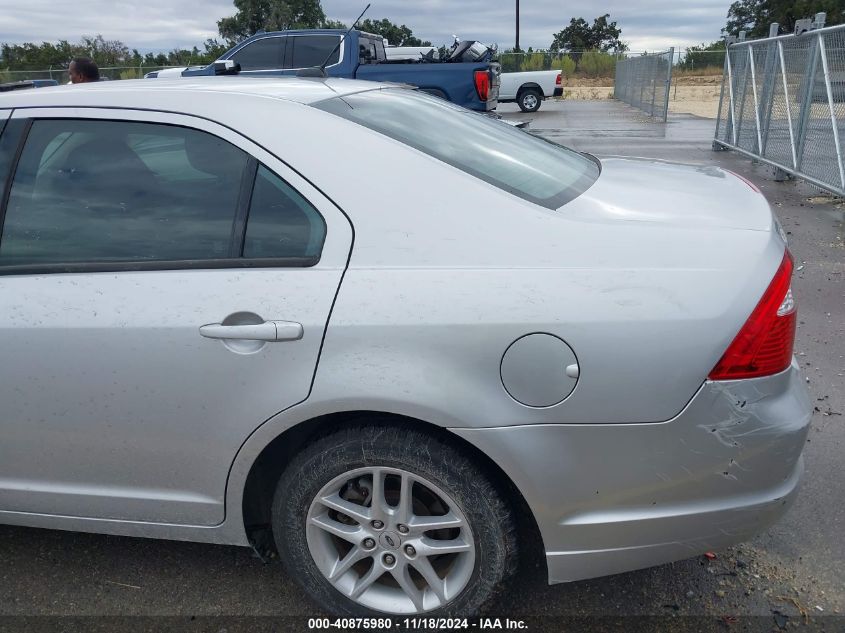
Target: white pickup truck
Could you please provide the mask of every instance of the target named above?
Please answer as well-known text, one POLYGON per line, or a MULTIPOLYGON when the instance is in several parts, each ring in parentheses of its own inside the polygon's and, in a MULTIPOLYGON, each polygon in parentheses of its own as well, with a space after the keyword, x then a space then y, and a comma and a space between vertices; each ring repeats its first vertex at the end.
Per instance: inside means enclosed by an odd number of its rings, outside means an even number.
POLYGON ((561 71, 555 70, 549 71, 536 71, 505 73, 500 74, 499 103, 506 102, 516 102, 523 112, 536 112, 545 98, 556 96, 561 96, 563 92, 561 71))

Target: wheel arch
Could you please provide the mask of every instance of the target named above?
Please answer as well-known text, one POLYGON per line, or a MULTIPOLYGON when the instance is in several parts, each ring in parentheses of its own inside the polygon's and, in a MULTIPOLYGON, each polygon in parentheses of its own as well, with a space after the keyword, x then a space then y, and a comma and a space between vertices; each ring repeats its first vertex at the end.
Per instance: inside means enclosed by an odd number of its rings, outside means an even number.
POLYGON ((529 90, 537 90, 540 94, 541 98, 545 98, 545 96, 541 86, 534 82, 528 82, 521 85, 517 91, 517 99, 525 92, 529 90))
POLYGON ((545 564, 545 551, 541 534, 531 509, 521 492, 510 477, 483 451, 467 440, 437 425, 399 414, 367 410, 339 412, 312 417, 288 428, 267 443, 252 461, 242 487, 240 498, 243 529, 253 545, 268 544, 261 535, 267 533, 271 515, 270 510, 277 481, 291 460, 303 446, 326 434, 348 427, 362 424, 391 426, 413 429, 442 439, 465 454, 477 464, 511 505, 517 525, 517 536, 522 552, 520 564, 545 564))

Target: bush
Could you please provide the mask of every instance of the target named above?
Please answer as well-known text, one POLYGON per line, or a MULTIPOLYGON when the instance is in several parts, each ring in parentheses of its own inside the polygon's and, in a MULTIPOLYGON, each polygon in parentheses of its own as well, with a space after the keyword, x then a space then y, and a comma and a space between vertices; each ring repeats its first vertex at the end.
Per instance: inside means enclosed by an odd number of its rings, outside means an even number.
POLYGON ((529 53, 524 55, 522 62, 521 69, 523 72, 544 70, 547 68, 546 61, 546 55, 543 53, 529 53))
POLYGON ((589 77, 613 77, 615 73, 615 69, 616 61, 614 56, 604 52, 592 50, 584 53, 581 57, 579 66, 579 70, 589 77))
MULTIPOLYGON (((499 61, 501 65, 501 70, 503 73, 512 72, 517 72, 520 66, 522 55, 515 53, 504 53, 499 56, 499 61)), ((444 56, 441 56, 442 59, 444 56)))
POLYGON ((561 71, 564 77, 569 78, 574 75, 576 68, 576 62, 568 55, 565 55, 553 60, 551 66, 552 69, 561 71))
POLYGON ((119 79, 123 80, 132 79, 137 79, 141 78, 138 70, 134 69, 128 69, 120 72, 119 79))

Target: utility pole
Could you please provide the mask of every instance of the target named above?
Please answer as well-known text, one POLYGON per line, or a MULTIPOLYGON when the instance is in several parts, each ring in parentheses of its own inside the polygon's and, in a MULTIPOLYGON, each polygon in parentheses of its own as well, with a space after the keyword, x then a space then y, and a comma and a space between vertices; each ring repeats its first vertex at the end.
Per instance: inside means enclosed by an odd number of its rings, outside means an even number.
POLYGON ((519 0, 516 0, 516 27, 515 50, 520 52, 520 11, 519 0))

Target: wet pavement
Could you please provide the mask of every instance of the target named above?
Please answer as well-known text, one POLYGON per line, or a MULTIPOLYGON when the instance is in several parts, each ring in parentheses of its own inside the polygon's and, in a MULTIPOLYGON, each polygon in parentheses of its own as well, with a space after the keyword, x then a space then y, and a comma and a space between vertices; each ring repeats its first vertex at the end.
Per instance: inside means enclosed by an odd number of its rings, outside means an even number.
MULTIPOLYGON (((710 145, 715 121, 684 115, 671 115, 668 124, 656 123, 629 107, 612 101, 546 102, 538 113, 524 116, 511 104, 499 108, 506 117, 532 119, 531 131, 596 155, 645 156, 684 162, 721 165, 748 178, 763 190, 788 233, 797 268, 794 288, 800 307, 796 352, 805 371, 816 409, 805 455, 807 470, 802 491, 794 507, 776 526, 747 544, 716 553, 715 559, 699 558, 611 577, 551 587, 544 584, 541 569, 523 569, 513 587, 496 608, 504 616, 659 616, 662 629, 687 621, 681 615, 698 615, 727 629, 746 630, 750 621, 767 631, 806 625, 839 631, 845 629, 843 619, 828 616, 845 613, 845 493, 845 416, 845 280, 844 207, 803 183, 773 181, 771 169, 729 152, 713 152, 710 145), (752 620, 733 621, 732 616, 761 616, 752 620)), ((304 615, 317 613, 277 564, 266 565, 241 548, 114 537, 0 526, 0 615, 179 615, 183 616, 304 615)), ((561 621, 550 617, 532 623, 531 630, 559 630, 561 621)), ((39 621, 14 622, 14 628, 38 628, 39 621)), ((587 619, 579 628, 591 628, 587 619)))

